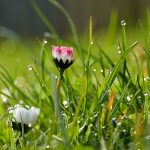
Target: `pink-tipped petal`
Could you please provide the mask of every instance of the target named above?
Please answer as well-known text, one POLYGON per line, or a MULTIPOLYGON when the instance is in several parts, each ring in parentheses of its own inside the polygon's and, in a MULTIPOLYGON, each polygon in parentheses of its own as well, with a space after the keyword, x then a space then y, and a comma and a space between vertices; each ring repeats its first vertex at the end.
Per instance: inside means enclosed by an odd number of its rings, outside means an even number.
MULTIPOLYGON (((57 61, 57 65, 60 69, 62 65, 63 67, 64 69, 66 65, 66 68, 70 66, 73 62, 73 48, 64 46, 58 47, 60 46, 52 46, 52 55, 55 60, 56 61, 57 61), (58 65, 60 64, 58 63, 64 63, 62 64, 58 65)), ((56 64, 56 62, 54 63, 56 64)))

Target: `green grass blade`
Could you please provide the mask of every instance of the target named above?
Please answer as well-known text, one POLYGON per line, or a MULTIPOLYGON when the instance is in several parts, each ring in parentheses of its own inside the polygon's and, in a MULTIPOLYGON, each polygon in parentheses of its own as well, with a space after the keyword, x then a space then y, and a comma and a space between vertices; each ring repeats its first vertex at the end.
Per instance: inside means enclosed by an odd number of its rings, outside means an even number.
POLYGON ((118 13, 116 9, 112 9, 112 10, 109 23, 108 31, 106 41, 106 45, 105 43, 106 47, 108 45, 113 45, 115 41, 115 38, 117 30, 118 15, 118 13))
POLYGON ((109 75, 108 75, 109 77, 105 79, 102 85, 99 89, 98 96, 100 99, 100 104, 103 100, 103 96, 104 97, 106 93, 105 93, 111 86, 119 71, 120 71, 120 67, 124 62, 124 61, 133 48, 139 43, 137 42, 136 42, 133 44, 123 53, 118 62, 113 69, 112 73, 109 75))
POLYGON ((50 21, 49 19, 48 21, 48 19, 44 14, 36 2, 33 1, 35 0, 31 0, 31 5, 32 3, 33 8, 37 14, 46 26, 49 30, 51 32, 54 34, 54 38, 55 36, 58 40, 59 36, 55 29, 50 21))

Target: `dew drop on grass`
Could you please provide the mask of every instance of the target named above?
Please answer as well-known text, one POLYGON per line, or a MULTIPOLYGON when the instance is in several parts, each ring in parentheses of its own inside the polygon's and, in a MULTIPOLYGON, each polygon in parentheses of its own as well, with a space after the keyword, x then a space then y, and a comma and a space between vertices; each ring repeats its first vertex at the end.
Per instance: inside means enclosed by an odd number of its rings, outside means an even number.
POLYGON ((133 77, 133 74, 130 74, 130 77, 133 77))
POLYGON ((47 44, 47 42, 48 41, 44 40, 44 44, 47 44))
POLYGON ((148 141, 150 139, 150 135, 149 135, 145 137, 148 141))
POLYGON ((62 113, 62 116, 66 116, 66 114, 64 113, 62 113))
POLYGON ((79 124, 80 122, 78 119, 77 123, 79 124))
POLYGON ((122 26, 126 26, 126 24, 125 20, 121 20, 121 24, 122 26))
POLYGON ((102 73, 105 71, 102 69, 99 71, 102 73))
POLYGON ((119 45, 117 48, 118 52, 118 54, 121 54, 121 49, 119 45))
POLYGON ((55 75, 55 79, 58 79, 57 75, 56 77, 55 75))
POLYGON ((29 122, 28 127, 32 127, 32 124, 30 123, 29 122))
POLYGON ((111 74, 112 72, 112 70, 110 69, 108 69, 108 73, 111 74))
POLYGON ((64 100, 66 101, 63 101, 63 104, 65 108, 68 108, 68 101, 64 100))
POLYGON ((93 127, 93 124, 90 124, 90 127, 93 127))
POLYGON ((7 99, 4 95, 4 97, 1 97, 3 103, 7 103, 7 99))
POLYGON ((134 96, 131 94, 130 97, 131 98, 134 96))
POLYGON ((127 96, 127 101, 130 101, 131 100, 130 96, 127 96))
POLYGON ((96 72, 96 69, 94 67, 93 72, 96 72))
POLYGON ((90 44, 93 45, 93 41, 91 41, 90 44))
POLYGON ((107 127, 103 126, 102 129, 105 129, 107 127))
POLYGON ((48 149, 51 147, 48 145, 45 147, 48 149))
POLYGON ((28 68, 29 72, 30 71, 33 69, 32 65, 29 65, 28 68))
POLYGON ((98 115, 99 114, 95 114, 94 117, 96 118, 98 115))
POLYGON ((145 91, 144 96, 146 97, 148 95, 145 91))
POLYGON ((13 111, 13 107, 12 106, 8 108, 9 113, 12 113, 13 111))
POLYGON ((93 120, 93 117, 90 117, 90 120, 93 120))

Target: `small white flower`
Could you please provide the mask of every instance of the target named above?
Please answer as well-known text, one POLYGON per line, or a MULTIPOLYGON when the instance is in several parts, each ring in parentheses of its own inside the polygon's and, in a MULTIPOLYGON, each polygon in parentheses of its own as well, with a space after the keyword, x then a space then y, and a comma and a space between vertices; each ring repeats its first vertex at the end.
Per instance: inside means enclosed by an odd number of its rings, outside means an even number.
POLYGON ((13 110, 11 111, 15 120, 16 123, 22 123, 27 125, 31 127, 32 126, 36 123, 37 117, 39 116, 40 110, 39 108, 32 107, 29 109, 24 108, 23 106, 16 104, 18 105, 15 105, 13 110))

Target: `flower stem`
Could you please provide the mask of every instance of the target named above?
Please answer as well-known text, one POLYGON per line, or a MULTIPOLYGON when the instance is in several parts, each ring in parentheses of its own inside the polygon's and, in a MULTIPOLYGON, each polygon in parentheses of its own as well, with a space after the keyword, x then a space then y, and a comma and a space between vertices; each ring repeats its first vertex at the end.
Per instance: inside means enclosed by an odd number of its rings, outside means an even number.
POLYGON ((63 80, 63 77, 64 69, 60 69, 59 71, 60 73, 60 77, 58 79, 56 85, 57 83, 57 94, 59 98, 60 95, 60 90, 61 80, 63 80))
POLYGON ((60 102, 59 103, 60 99, 60 92, 61 80, 63 80, 63 76, 64 70, 60 70, 60 76, 57 81, 56 86, 54 84, 54 97, 55 109, 55 113, 56 117, 58 120, 59 127, 60 127, 62 132, 62 136, 63 136, 66 147, 67 150, 70 150, 71 148, 71 146, 69 142, 67 134, 64 123, 63 124, 63 120, 64 120, 60 110, 60 104, 59 106, 60 102))

